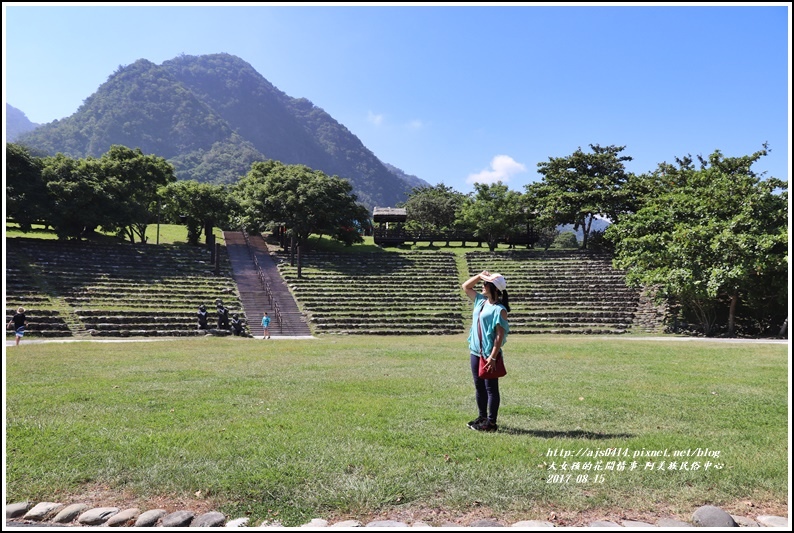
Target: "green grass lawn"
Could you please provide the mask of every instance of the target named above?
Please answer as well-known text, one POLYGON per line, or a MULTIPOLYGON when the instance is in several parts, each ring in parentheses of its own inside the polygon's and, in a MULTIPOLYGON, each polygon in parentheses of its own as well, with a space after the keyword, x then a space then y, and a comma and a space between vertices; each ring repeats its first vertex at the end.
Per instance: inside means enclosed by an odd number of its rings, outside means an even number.
MULTIPOLYGON (((158 230, 158 224, 148 225, 146 230, 147 244, 187 244, 187 230, 185 226, 169 224, 160 224, 158 230)), ((58 239, 56 234, 50 229, 34 224, 31 231, 22 233, 17 223, 7 222, 5 228, 5 237, 10 238, 19 237, 52 240, 58 239)), ((112 234, 100 232, 91 237, 91 241, 109 243, 129 243, 128 239, 121 239, 112 234)), ((213 232, 216 238, 216 242, 223 243, 223 231, 214 227, 213 232)), ((199 242, 203 244, 206 240, 203 232, 199 242)))
POLYGON ((488 508, 508 519, 546 519, 548 509, 579 511, 621 508, 639 513, 660 510, 687 515, 702 504, 725 505, 742 500, 780 504, 787 502, 788 442, 787 345, 547 336, 512 336, 505 347, 508 375, 500 381, 502 398, 498 433, 482 434, 465 427, 476 414, 464 335, 386 338, 322 336, 313 340, 276 341, 218 338, 122 343, 27 343, 6 349, 6 501, 57 501, 66 503, 100 485, 143 501, 163 496, 193 500, 205 497, 229 517, 249 516, 253 526, 276 517, 285 525, 299 525, 314 517, 359 517, 392 510, 441 508, 459 512, 488 508))
MULTIPOLYGON (((445 242, 436 242, 432 244, 425 242, 419 242, 414 246, 412 242, 399 246, 380 247, 374 243, 374 237, 364 237, 362 243, 351 246, 346 246, 328 236, 315 235, 310 237, 307 247, 311 250, 343 253, 348 252, 382 252, 411 251, 444 251, 453 253, 462 257, 466 252, 475 251, 488 251, 488 247, 485 243, 480 247, 470 242, 463 246, 458 242, 451 242, 449 247, 445 242)), ((154 224, 147 227, 146 235, 148 244, 185 244, 187 240, 187 231, 185 226, 170 224, 160 224, 158 233, 158 226, 154 224)), ((26 233, 21 231, 16 223, 6 222, 6 238, 20 237, 48 239, 54 240, 58 238, 51 229, 47 229, 40 225, 33 225, 32 231, 26 233)), ((128 242, 113 235, 100 232, 91 238, 94 241, 111 243, 128 242)), ((218 228, 214 228, 213 232, 216 238, 216 242, 223 243, 223 231, 218 228)), ((496 250, 503 251, 509 250, 509 246, 505 244, 499 244, 496 250)), ((206 238, 202 235, 200 242, 204 243, 206 238)), ((521 251, 526 247, 519 247, 521 251)))
MULTIPOLYGON (((490 250, 485 242, 479 247, 469 240, 464 247, 460 241, 451 241, 448 247, 444 241, 436 241, 432 244, 428 242, 418 242, 415 246, 412 241, 398 246, 388 246, 382 247, 375 244, 373 236, 363 237, 363 243, 347 246, 327 236, 320 236, 314 235, 309 238, 308 246, 310 250, 327 251, 340 253, 349 252, 363 252, 370 251, 375 252, 416 251, 440 251, 453 253, 462 257, 466 252, 479 251, 486 252, 490 250)), ((498 244, 496 251, 510 251, 509 244, 498 244)), ((527 250, 526 246, 519 246, 517 250, 527 250)), ((543 251, 543 248, 537 248, 536 251, 543 251)))

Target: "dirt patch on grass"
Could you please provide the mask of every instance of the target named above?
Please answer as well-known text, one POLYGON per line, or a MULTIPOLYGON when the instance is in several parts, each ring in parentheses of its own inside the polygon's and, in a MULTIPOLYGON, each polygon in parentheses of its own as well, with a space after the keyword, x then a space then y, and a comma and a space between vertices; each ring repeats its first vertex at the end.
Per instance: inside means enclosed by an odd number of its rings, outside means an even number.
MULTIPOLYGON (((448 526, 469 526, 481 520, 490 520, 505 526, 509 526, 520 521, 533 520, 546 521, 560 527, 575 527, 586 526, 595 521, 611 521, 620 525, 627 520, 654 524, 662 518, 690 522, 695 508, 686 513, 675 512, 672 507, 659 506, 653 511, 636 511, 619 508, 603 508, 581 511, 568 511, 551 506, 537 507, 528 512, 519 513, 513 512, 501 513, 487 507, 477 507, 464 511, 458 511, 418 504, 413 504, 404 508, 395 508, 384 512, 358 516, 342 515, 321 517, 333 523, 345 520, 357 520, 363 524, 378 520, 391 520, 403 522, 410 525, 420 521, 435 527, 448 526)), ((788 517, 788 508, 786 503, 774 502, 752 502, 747 499, 726 505, 716 505, 732 515, 747 517, 752 520, 761 515, 768 515, 788 517)))
POLYGON ((200 493, 192 497, 178 497, 165 495, 142 497, 136 496, 130 493, 113 490, 103 486, 95 486, 80 494, 69 495, 67 504, 76 503, 83 503, 93 508, 100 507, 117 507, 122 510, 133 508, 138 508, 143 512, 149 510, 162 509, 170 513, 182 510, 192 511, 196 516, 209 512, 216 511, 222 503, 212 498, 204 498, 200 493))

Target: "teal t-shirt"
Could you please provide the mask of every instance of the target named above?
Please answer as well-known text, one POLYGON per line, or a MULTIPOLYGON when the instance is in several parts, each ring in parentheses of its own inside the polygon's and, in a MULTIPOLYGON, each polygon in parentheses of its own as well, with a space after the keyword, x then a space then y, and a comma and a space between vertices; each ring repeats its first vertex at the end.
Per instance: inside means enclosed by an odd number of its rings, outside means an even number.
POLYGON ((472 324, 468 338, 470 353, 482 356, 486 358, 489 357, 493 346, 497 325, 501 325, 504 330, 504 335, 502 345, 506 344, 509 331, 509 325, 507 320, 501 317, 501 311, 506 309, 502 304, 490 304, 485 296, 478 292, 475 296, 472 315, 472 324), (478 316, 481 324, 483 345, 481 350, 477 324, 478 316))
POLYGON ((271 320, 272 319, 268 316, 263 316, 262 322, 262 326, 266 328, 268 327, 271 320))

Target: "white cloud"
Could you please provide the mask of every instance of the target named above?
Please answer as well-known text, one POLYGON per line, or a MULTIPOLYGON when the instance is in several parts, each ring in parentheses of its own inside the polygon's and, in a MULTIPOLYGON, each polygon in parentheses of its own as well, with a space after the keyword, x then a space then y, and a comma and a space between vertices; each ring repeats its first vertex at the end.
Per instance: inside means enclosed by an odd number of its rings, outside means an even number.
POLYGON ((371 111, 369 111, 368 114, 368 121, 372 123, 377 126, 381 124, 382 123, 384 119, 384 115, 382 114, 375 114, 371 111))
POLYGON ((478 173, 474 174, 470 174, 466 180, 466 183, 473 184, 473 183, 490 184, 500 181, 504 183, 508 182, 511 176, 526 171, 525 165, 517 162, 509 156, 505 155, 497 155, 492 160, 489 169, 485 169, 478 173))
POLYGON ((424 127, 424 123, 420 120, 418 119, 414 119, 407 124, 408 128, 413 129, 420 129, 424 127))

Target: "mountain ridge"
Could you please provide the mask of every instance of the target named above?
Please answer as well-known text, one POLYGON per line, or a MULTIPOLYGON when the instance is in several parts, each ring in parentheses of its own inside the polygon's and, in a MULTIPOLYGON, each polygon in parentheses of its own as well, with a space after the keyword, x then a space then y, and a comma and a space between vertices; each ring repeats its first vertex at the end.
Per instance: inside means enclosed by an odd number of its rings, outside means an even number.
POLYGON ((246 173, 254 161, 274 159, 286 164, 301 164, 349 180, 359 201, 370 209, 376 206, 393 206, 405 200, 413 187, 430 184, 379 160, 352 132, 306 98, 293 98, 278 89, 241 58, 224 53, 197 56, 182 55, 159 64, 141 58, 126 66, 121 66, 70 116, 19 134, 14 140, 36 152, 51 155, 61 152, 71 157, 99 157, 114 144, 120 144, 162 157, 173 164, 178 178, 221 184, 233 184, 246 173))
POLYGON ((6 103, 6 136, 7 142, 13 142, 22 134, 33 130, 40 125, 30 121, 24 112, 6 103))

